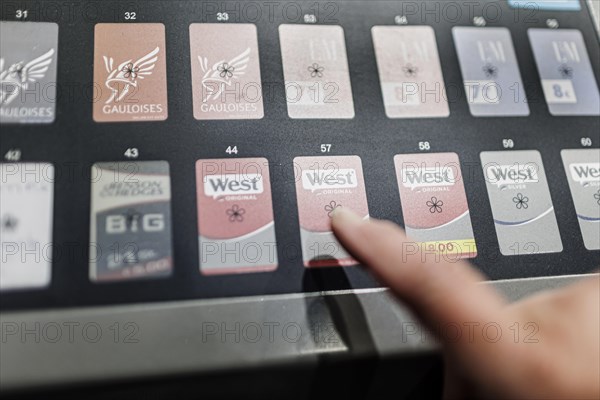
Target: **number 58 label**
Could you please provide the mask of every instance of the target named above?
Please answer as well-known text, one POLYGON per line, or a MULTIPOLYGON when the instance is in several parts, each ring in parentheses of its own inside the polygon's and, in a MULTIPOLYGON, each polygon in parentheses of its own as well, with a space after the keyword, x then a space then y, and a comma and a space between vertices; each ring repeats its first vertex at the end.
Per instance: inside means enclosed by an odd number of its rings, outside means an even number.
POLYGON ((543 90, 547 103, 552 104, 572 104, 577 103, 577 99, 572 81, 567 79, 564 80, 548 79, 542 81, 543 90))

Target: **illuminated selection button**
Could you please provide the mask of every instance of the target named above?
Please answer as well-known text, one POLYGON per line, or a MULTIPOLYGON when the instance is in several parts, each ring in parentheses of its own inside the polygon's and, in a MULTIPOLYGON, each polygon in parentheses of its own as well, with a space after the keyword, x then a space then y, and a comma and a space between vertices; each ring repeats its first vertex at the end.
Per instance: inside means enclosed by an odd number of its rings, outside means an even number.
POLYGON ((359 156, 332 156, 330 157, 298 157, 294 159, 295 176, 303 259, 305 267, 349 266, 358 263, 345 250, 337 240, 331 230, 331 217, 334 210, 339 207, 344 207, 356 212, 361 218, 368 218, 369 214, 361 160, 359 156))
POLYGON ((510 151, 482 152, 480 155, 500 249, 502 255, 522 255, 561 252, 563 248, 552 201, 542 160, 539 151, 510 151))
POLYGON ((200 256, 200 269, 203 274, 227 274, 249 272, 271 271, 277 268, 278 263, 268 161, 263 158, 246 158, 244 159, 210 159, 197 161, 196 165, 198 221, 200 256))
POLYGON ((281 24, 279 29, 288 113, 290 118, 307 119, 324 119, 328 118, 347 119, 355 117, 343 27, 335 25, 317 25, 281 24))
POLYGON ((49 123, 54 121, 55 113, 58 40, 58 27, 57 23, 41 22, 11 22, 1 21, 0 26, 0 123, 49 123))
POLYGON ((53 164, 43 163, 1 163, 0 168, 0 244, 1 248, 0 273, 0 290, 15 289, 38 288, 48 286, 51 280, 53 211, 54 169, 53 164))
POLYGON ((428 26, 376 26, 371 29, 373 39, 386 114, 390 118, 418 118, 449 117, 449 109, 434 30, 428 26))
POLYGON ((471 114, 477 117, 510 116, 528 116, 530 112, 510 32, 507 28, 456 27, 452 30, 463 77, 465 91, 471 114))
POLYGON ((600 149, 574 149, 572 150, 563 150, 561 153, 565 170, 568 180, 585 246, 589 250, 600 250, 600 149))
POLYGON ((134 162, 105 162, 93 164, 92 171, 90 238, 90 279, 97 282, 130 280, 170 276, 173 267, 171 213, 171 194, 168 162, 163 161, 138 161, 134 162))
POLYGON ((593 116, 600 115, 600 94, 581 31, 573 29, 536 29, 527 30, 539 73, 544 94, 550 113, 555 116, 593 116))
POLYGON ((97 89, 93 105, 93 117, 96 122, 145 121, 165 120, 168 114, 167 107, 166 55, 165 48, 165 29, 163 24, 157 23, 99 23, 95 27, 94 62, 94 84, 97 89))
POLYGON ((440 253, 452 258, 460 258, 475 257, 477 252, 466 195, 464 187, 460 164, 457 154, 453 153, 433 153, 429 154, 410 154, 396 155, 394 158, 406 231, 409 237, 419 242, 424 251, 440 253))
POLYGON ((545 10, 568 11, 577 11, 581 10, 580 0, 507 0, 511 7, 516 8, 521 8, 529 10, 545 10))
POLYGON ((201 120, 230 119, 259 119, 263 117, 263 104, 259 56, 256 26, 252 24, 224 24, 196 23, 190 25, 190 43, 194 108, 194 118, 201 120))

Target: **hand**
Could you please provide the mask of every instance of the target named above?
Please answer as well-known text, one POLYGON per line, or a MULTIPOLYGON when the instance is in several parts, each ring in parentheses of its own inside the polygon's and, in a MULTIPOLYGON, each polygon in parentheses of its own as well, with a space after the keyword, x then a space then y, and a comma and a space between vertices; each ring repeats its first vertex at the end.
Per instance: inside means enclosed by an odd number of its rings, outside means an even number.
POLYGON ((600 399, 600 276, 594 276, 564 289, 539 294, 509 305, 492 287, 480 283, 484 278, 465 261, 451 262, 443 258, 403 251, 405 244, 412 242, 400 228, 391 222, 363 220, 350 211, 340 208, 333 213, 332 229, 342 245, 359 260, 369 267, 376 276, 413 310, 423 323, 435 333, 437 327, 448 325, 464 327, 463 335, 450 341, 442 335, 437 335, 443 346, 446 363, 444 397, 449 399, 466 397, 536 399, 566 398, 571 399, 600 399), (535 336, 537 343, 516 340, 509 328, 516 323, 521 327, 529 323, 538 330, 535 336), (495 341, 496 331, 492 328, 487 336, 483 329, 489 323, 498 324, 504 333, 495 341))

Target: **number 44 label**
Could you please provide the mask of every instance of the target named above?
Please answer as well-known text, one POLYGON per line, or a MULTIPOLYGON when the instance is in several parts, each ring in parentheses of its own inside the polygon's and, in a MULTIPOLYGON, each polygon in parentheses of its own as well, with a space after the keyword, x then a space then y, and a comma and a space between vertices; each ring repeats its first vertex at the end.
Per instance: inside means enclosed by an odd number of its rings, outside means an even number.
POLYGON ((572 104, 577 103, 577 99, 575 93, 572 81, 570 80, 562 80, 548 79, 542 81, 543 89, 546 100, 549 104, 572 104))

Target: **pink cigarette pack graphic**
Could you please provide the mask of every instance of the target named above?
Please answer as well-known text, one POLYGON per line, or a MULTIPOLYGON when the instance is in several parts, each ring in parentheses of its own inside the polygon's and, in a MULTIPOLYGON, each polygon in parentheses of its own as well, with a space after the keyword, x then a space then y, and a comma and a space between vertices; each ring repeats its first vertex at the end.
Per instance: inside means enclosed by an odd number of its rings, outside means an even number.
POLYGON ((333 211, 337 208, 342 206, 354 211, 364 218, 369 218, 369 213, 361 160, 359 156, 333 156, 331 157, 298 157, 294 159, 297 197, 302 246, 302 252, 305 267, 324 267, 356 265, 357 261, 351 257, 339 243, 332 232, 330 220, 333 211))
POLYGON ((197 160, 196 165, 198 220, 200 258, 200 271, 204 274, 230 274, 250 272, 272 271, 276 269, 278 264, 268 161, 264 158, 246 158, 244 159, 215 159, 197 160))
POLYGON ((401 200, 406 232, 413 239, 420 243, 422 250, 428 252, 434 252, 456 258, 471 258, 477 256, 477 251, 461 171, 459 159, 456 153, 433 153, 429 154, 414 154, 396 155, 394 159, 401 200))
POLYGON ((193 93, 194 117, 200 120, 239 119, 259 119, 263 117, 263 106, 257 35, 256 25, 250 24, 194 23, 189 26, 193 93))

